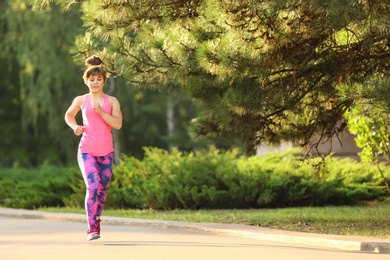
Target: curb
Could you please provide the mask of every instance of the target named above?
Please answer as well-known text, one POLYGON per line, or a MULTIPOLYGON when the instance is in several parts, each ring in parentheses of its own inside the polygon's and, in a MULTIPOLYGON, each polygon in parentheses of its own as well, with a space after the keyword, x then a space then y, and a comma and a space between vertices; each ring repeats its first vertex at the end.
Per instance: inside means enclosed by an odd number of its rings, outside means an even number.
MULTIPOLYGON (((269 241, 291 243, 308 245, 334 248, 342 250, 346 250, 377 253, 382 254, 390 254, 390 240, 379 239, 367 237, 344 236, 317 234, 298 232, 284 231, 258 227, 236 224, 199 223, 174 221, 166 221, 111 217, 107 216, 103 218, 106 224, 113 225, 146 226, 155 227, 163 229, 174 229, 201 232, 205 232, 220 235, 249 238, 253 239, 269 241)), ((86 222, 86 217, 82 214, 54 213, 20 209, 0 208, 0 216, 35 219, 42 219, 62 221, 81 222, 86 222)))

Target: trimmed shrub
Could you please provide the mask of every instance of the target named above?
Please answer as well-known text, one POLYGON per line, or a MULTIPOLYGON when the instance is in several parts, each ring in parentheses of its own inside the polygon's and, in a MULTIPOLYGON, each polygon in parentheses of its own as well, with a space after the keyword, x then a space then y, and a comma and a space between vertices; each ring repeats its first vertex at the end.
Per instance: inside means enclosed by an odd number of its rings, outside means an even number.
MULTIPOLYGON (((260 156, 243 157, 235 150, 223 152, 212 147, 208 150, 204 150, 186 154, 174 149, 171 154, 166 150, 146 147, 144 160, 124 156, 119 165, 114 166, 113 178, 109 187, 106 208, 127 208, 168 210, 180 208, 189 209, 265 208, 332 205, 351 205, 363 201, 380 199, 388 194, 384 181, 375 165, 368 164, 346 159, 340 160, 330 157, 325 158, 325 165, 320 168, 313 167, 316 161, 302 161, 293 150, 283 153, 277 153, 260 156)), ((84 207, 85 191, 84 181, 78 168, 65 168, 50 166, 43 166, 36 169, 1 169, 0 174, 0 205, 8 207, 25 208, 52 207, 84 207)), ((386 166, 381 166, 386 179, 390 177, 390 169, 386 166)))
POLYGON ((68 174, 76 172, 74 168, 61 168, 53 166, 43 166, 36 169, 17 168, 7 169, 1 169, 0 176, 0 187, 2 191, 0 194, 0 205, 8 207, 31 209, 41 207, 59 207, 64 206, 64 199, 70 196, 74 192, 67 179, 68 174))
MULTIPOLYGON (((118 208, 142 208, 165 209, 185 208, 190 209, 211 208, 215 209, 226 208, 253 208, 332 205, 346 205, 356 203, 360 201, 377 199, 387 194, 384 184, 378 177, 377 169, 373 165, 358 163, 351 160, 338 160, 330 157, 326 159, 326 165, 319 172, 309 163, 304 163, 291 151, 280 154, 269 154, 265 156, 240 157, 236 150, 224 152, 214 148, 207 151, 185 154, 175 150, 170 155, 167 151, 155 148, 145 148, 145 158, 141 161, 131 157, 124 157, 119 165, 114 170, 114 179, 109 189, 108 206, 118 208)), ((389 177, 389 169, 385 168, 385 172, 389 177)))

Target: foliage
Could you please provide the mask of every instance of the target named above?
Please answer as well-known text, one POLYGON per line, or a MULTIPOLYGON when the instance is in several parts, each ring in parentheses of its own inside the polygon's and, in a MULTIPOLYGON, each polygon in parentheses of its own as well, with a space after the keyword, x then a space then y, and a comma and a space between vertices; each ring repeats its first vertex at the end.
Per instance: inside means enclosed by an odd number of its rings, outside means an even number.
POLYGON ((61 168, 53 166, 42 166, 36 169, 19 168, 5 169, 1 169, 0 176, 0 186, 3 191, 0 195, 0 205, 8 207, 33 209, 43 206, 61 207, 65 205, 64 200, 73 193, 72 187, 69 184, 68 176, 77 173, 77 169, 71 168, 61 168))
MULTIPOLYGON (((78 8, 69 5, 65 12, 59 5, 49 4, 45 10, 33 9, 29 0, 9 0, 0 2, 0 69, 4 72, 0 84, 0 120, 2 124, 0 131, 0 167, 37 167, 42 164, 65 165, 74 165, 79 138, 74 136, 63 120, 64 113, 74 97, 88 92, 81 78, 84 61, 75 64, 73 60, 75 35, 84 32, 78 8)), ((142 158, 143 154, 142 146, 155 146, 163 148, 173 145, 185 150, 191 150, 194 146, 187 132, 188 123, 195 115, 195 108, 188 100, 174 96, 164 91, 137 88, 119 78, 110 77, 105 87, 106 92, 117 97, 121 103, 124 117, 124 124, 122 130, 114 133, 116 151, 142 158), (172 100, 174 131, 174 136, 167 133, 167 114, 168 100, 172 100)), ((78 119, 81 124, 80 115, 78 119)))
POLYGON ((68 129, 64 127, 63 115, 67 105, 71 102, 71 97, 78 93, 79 88, 73 88, 77 83, 82 81, 78 71, 68 53, 69 46, 73 43, 74 36, 80 32, 81 21, 77 10, 70 10, 64 13, 59 6, 40 12, 32 11, 31 7, 26 0, 17 0, 15 1, 1 1, 2 11, 0 18, 2 32, 0 46, 1 53, 0 62, 6 66, 3 70, 5 76, 0 88, 2 92, 0 114, 2 120, 5 124, 0 142, 2 158, 0 162, 2 166, 35 166, 45 163, 58 163, 66 161, 70 156, 74 157, 76 142, 65 138, 69 134, 68 129))
POLYGON ((355 104, 346 114, 348 121, 348 125, 351 132, 356 135, 356 145, 363 149, 359 154, 362 160, 366 162, 376 162, 381 157, 387 159, 390 157, 390 142, 389 138, 390 134, 390 118, 388 112, 390 108, 390 98, 389 94, 390 80, 379 76, 378 76, 360 84, 354 84, 352 88, 343 88, 342 96, 354 95, 354 96, 359 98, 360 102, 355 104))
POLYGON ((187 100, 179 99, 170 95, 164 91, 156 91, 148 89, 138 89, 133 86, 126 85, 121 79, 114 79, 118 82, 117 89, 115 94, 121 103, 121 108, 124 119, 124 127, 119 131, 121 151, 125 154, 129 154, 141 160, 144 155, 143 146, 149 146, 158 147, 166 149, 171 145, 186 151, 191 150, 195 145, 189 135, 187 130, 189 121, 195 114, 194 106, 187 100), (168 122, 167 113, 170 99, 172 101, 174 132, 172 136, 169 135, 167 126, 168 122))
MULTIPOLYGON (((292 152, 263 156, 241 157, 236 150, 224 152, 214 148, 207 151, 185 154, 176 150, 171 154, 164 150, 153 148, 145 148, 145 158, 141 161, 132 157, 125 157, 114 170, 114 176, 111 183, 107 203, 107 208, 141 208, 165 209, 186 208, 190 209, 219 208, 250 208, 279 207, 333 205, 349 205, 366 200, 376 199, 387 193, 382 181, 378 177, 377 169, 369 164, 362 164, 349 160, 338 160, 327 158, 327 163, 320 176, 314 177, 314 171, 310 164, 302 164, 292 152)), ((386 168, 385 175, 389 176, 389 169, 386 168)))
POLYGON ((362 160, 366 162, 376 162, 379 158, 381 156, 386 158, 390 158, 390 142, 389 138, 390 134, 388 115, 377 111, 362 111, 357 108, 348 113, 349 120, 348 123, 350 131, 357 136, 355 139, 358 147, 363 148, 359 154, 362 160))
MULTIPOLYGON (((340 95, 345 96, 352 96, 360 100, 353 105, 345 114, 348 121, 350 132, 356 135, 355 140, 358 147, 363 148, 359 155, 363 162, 375 162, 378 166, 378 170, 382 173, 380 166, 377 162, 385 160, 389 161, 390 153, 390 119, 388 111, 390 110, 390 97, 389 93, 390 83, 389 79, 380 74, 370 78, 362 83, 349 86, 342 85, 340 95)), ((381 173, 382 180, 384 180, 389 190, 389 184, 387 178, 381 173)))
MULTIPOLYGON (((294 151, 278 154, 271 154, 264 156, 241 157, 236 150, 223 151, 213 148, 186 154, 174 149, 172 153, 158 148, 145 148, 145 158, 141 160, 131 157, 124 157, 119 165, 114 168, 113 180, 110 184, 106 208, 169 209, 186 209, 267 208, 300 206, 351 205, 362 201, 378 199, 387 194, 382 180, 378 176, 377 170, 374 166, 349 160, 338 160, 328 157, 326 166, 319 175, 315 175, 312 166, 299 160, 294 151)), ((0 196, 0 205, 11 207, 29 208, 66 206, 71 207, 84 207, 85 187, 83 179, 77 168, 62 168, 51 166, 43 166, 36 169, 2 169, 0 173, 0 187, 4 191, 0 196)), ((385 168, 384 175, 390 177, 390 169, 385 168)))
MULTIPOLYGON (((197 135, 241 136, 247 145, 247 154, 252 153, 255 146, 263 142, 276 144, 283 140, 307 142, 312 135, 319 132, 327 136, 333 135, 344 128, 343 114, 356 99, 352 98, 342 99, 338 94, 338 84, 345 82, 358 82, 372 75, 380 74, 388 79, 389 63, 389 26, 388 19, 390 10, 388 1, 353 0, 349 1, 300 1, 282 0, 274 1, 222 0, 126 1, 91 0, 77 2, 83 14, 83 21, 89 32, 78 38, 79 60, 86 50, 101 54, 108 63, 111 73, 138 85, 157 88, 174 86, 179 93, 184 93, 203 106, 203 111, 194 122, 193 128, 197 135)), ((34 0, 38 6, 53 2, 71 5, 76 1, 58 0, 34 0)))
MULTIPOLYGON (((18 68, 16 60, 15 53, 11 51, 9 51, 7 46, 9 43, 6 38, 6 32, 5 28, 7 28, 3 12, 0 15, 0 71, 2 71, 2 78, 0 82, 0 90, 2 94, 0 97, 0 120, 1 124, 0 133, 0 146, 2 149, 0 149, 0 165, 11 166, 16 161, 23 161, 25 154, 21 151, 26 146, 25 139, 25 135, 22 134, 19 129, 21 128, 20 119, 21 110, 20 89, 16 83, 18 80, 18 68), (14 149, 3 149, 13 147, 14 149)), ((4 2, 0 2, 0 9, 3 10, 6 8, 4 2)))

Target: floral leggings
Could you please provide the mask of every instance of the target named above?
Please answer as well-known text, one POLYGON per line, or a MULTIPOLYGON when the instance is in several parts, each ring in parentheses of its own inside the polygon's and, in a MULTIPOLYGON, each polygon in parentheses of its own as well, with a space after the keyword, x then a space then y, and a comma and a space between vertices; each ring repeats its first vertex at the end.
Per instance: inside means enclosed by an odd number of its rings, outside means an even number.
POLYGON ((86 153, 82 153, 78 152, 78 160, 79 166, 83 176, 86 186, 85 207, 89 226, 96 224, 96 218, 101 216, 103 210, 107 195, 107 189, 112 177, 113 152, 105 156, 94 156, 90 154, 86 153))

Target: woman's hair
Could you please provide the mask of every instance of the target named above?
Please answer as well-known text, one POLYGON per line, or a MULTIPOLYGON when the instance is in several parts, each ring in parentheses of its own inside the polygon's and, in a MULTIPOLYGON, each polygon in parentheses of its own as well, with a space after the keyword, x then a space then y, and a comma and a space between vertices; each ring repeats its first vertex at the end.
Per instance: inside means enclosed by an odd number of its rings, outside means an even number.
POLYGON ((99 56, 93 55, 93 56, 87 57, 85 60, 85 64, 87 67, 96 66, 101 66, 103 63, 99 56))
POLYGON ((87 67, 87 68, 84 73, 83 77, 85 84, 90 76, 101 75, 105 83, 107 76, 107 72, 103 69, 102 65, 103 63, 100 57, 94 55, 85 59, 85 64, 87 67))

